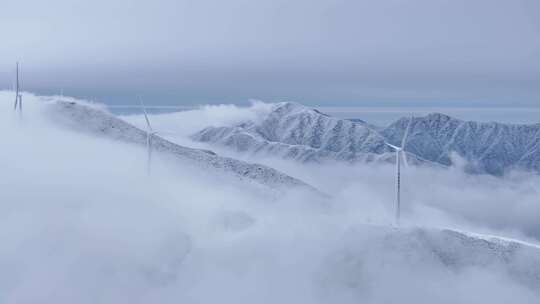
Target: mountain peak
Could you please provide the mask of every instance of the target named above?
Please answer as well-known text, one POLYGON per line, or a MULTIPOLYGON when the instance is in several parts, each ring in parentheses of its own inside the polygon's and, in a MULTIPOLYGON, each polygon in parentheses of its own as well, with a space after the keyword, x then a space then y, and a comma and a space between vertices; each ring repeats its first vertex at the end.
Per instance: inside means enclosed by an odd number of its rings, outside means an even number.
MULTIPOLYGON (((241 127, 208 128, 199 132, 192 137, 196 140, 227 146, 240 152, 267 153, 274 156, 306 162, 311 161, 336 160, 352 162, 359 161, 371 161, 383 158, 386 153, 390 151, 384 143, 400 144, 411 117, 403 117, 384 129, 377 129, 356 120, 341 119, 324 114, 315 109, 293 102, 283 102, 275 105, 272 111, 264 120, 241 127)), ((468 162, 467 171, 500 175, 509 169, 518 168, 540 172, 540 125, 532 125, 518 128, 500 123, 486 123, 461 120, 442 113, 437 112, 413 118, 407 138, 407 152, 423 162, 452 165, 453 155, 457 154, 468 162)))
POLYGON ((458 120, 448 115, 438 112, 432 112, 434 113, 430 113, 424 117, 428 119, 428 120, 443 121, 454 120, 458 120))
POLYGON ((283 102, 276 105, 266 118, 261 121, 251 124, 247 127, 207 128, 193 135, 193 139, 200 141, 216 143, 230 147, 240 152, 265 153, 299 160, 303 162, 312 161, 320 161, 326 159, 335 159, 352 161, 368 159, 372 160, 390 150, 384 143, 384 138, 375 131, 363 124, 353 122, 348 120, 332 117, 317 110, 294 102, 283 102))
POLYGON ((304 112, 309 113, 327 116, 328 118, 328 115, 323 113, 318 110, 314 108, 310 107, 294 102, 281 102, 276 104, 275 109, 274 107, 273 112, 276 112, 280 114, 288 114, 304 112))
MULTIPOLYGON (((523 125, 516 127, 505 123, 465 121, 440 113, 431 113, 422 117, 418 117, 413 120, 407 141, 408 145, 408 151, 430 161, 448 165, 453 164, 452 155, 456 154, 467 161, 466 169, 470 172, 502 175, 507 171, 515 168, 536 171, 540 171, 540 151, 533 143, 540 141, 540 125, 523 125)), ((407 118, 402 118, 381 131, 383 135, 391 142, 399 142, 408 126, 407 118)))
POLYGON ((278 110, 287 111, 302 109, 307 109, 307 107, 301 104, 294 102, 286 101, 288 102, 280 102, 275 104, 275 106, 274 110, 278 110))

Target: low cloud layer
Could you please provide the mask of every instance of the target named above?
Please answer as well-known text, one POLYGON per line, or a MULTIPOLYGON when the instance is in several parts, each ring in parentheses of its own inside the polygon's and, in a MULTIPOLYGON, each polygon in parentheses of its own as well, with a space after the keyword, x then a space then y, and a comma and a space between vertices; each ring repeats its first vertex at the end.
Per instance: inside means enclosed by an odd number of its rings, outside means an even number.
MULTIPOLYGON (((454 162, 457 165, 447 170, 428 168, 404 168, 402 181, 405 212, 412 218, 411 223, 456 225, 472 225, 473 229, 486 230, 494 229, 497 233, 540 240, 540 224, 537 223, 535 215, 540 213, 540 205, 536 202, 539 194, 536 186, 540 181, 539 175, 516 171, 502 177, 495 177, 488 175, 471 175, 464 172, 465 161, 456 156, 454 162)), ((302 164, 269 156, 256 156, 248 154, 236 153, 226 148, 191 141, 188 136, 208 126, 231 126, 250 120, 255 121, 264 117, 272 105, 256 101, 251 107, 239 107, 230 105, 208 106, 196 110, 165 114, 152 115, 151 120, 156 129, 172 131, 163 135, 174 141, 187 145, 210 149, 226 155, 268 165, 305 181, 328 193, 340 196, 338 200, 345 204, 365 204, 362 217, 366 217, 368 209, 377 209, 371 216, 382 220, 390 214, 394 198, 394 165, 373 165, 359 164, 352 166, 344 163, 302 164), (364 197, 360 201, 354 197, 364 197)), ((142 114, 123 117, 129 121, 144 128, 142 114)))
MULTIPOLYGON (((145 148, 80 134, 57 125, 45 115, 43 99, 25 93, 23 119, 12 112, 11 92, 0 92, 0 128, 4 135, 0 158, 0 233, 2 241, 0 252, 0 302, 15 303, 203 303, 216 302, 255 303, 384 303, 398 301, 421 303, 471 303, 479 301, 493 303, 534 303, 540 299, 540 290, 496 265, 466 265, 454 268, 443 264, 424 249, 409 246, 423 240, 413 227, 399 232, 389 227, 393 186, 391 166, 346 168, 338 165, 323 167, 300 166, 281 161, 258 159, 313 183, 335 196, 328 204, 315 204, 299 194, 274 199, 246 184, 215 178, 173 162, 165 155, 156 154, 152 176, 145 176, 145 148)), ((413 170, 404 172, 407 223, 436 226, 477 227, 490 231, 521 232, 536 236, 526 225, 535 226, 524 213, 534 214, 531 197, 537 196, 537 177, 517 175, 509 180, 463 175, 458 169, 447 171, 413 170), (505 220, 503 214, 513 212, 514 221, 505 220)), ((193 128, 205 117, 227 123, 255 115, 226 106, 195 111, 182 113, 183 125, 193 128)), ((174 121, 170 116, 151 115, 157 129, 174 121)), ((255 113, 266 106, 258 104, 255 113)))

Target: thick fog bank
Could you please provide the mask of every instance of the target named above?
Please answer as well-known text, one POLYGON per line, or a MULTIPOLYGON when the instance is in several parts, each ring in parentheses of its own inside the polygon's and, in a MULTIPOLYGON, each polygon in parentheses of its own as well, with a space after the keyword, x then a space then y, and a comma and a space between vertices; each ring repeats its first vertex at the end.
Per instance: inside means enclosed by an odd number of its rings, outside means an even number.
MULTIPOLYGON (((411 228, 395 229, 389 227, 393 194, 392 167, 300 166, 281 161, 260 159, 332 193, 334 198, 327 204, 314 203, 307 194, 297 193, 276 198, 246 184, 195 170, 160 154, 154 156, 151 176, 146 176, 146 152, 143 146, 130 145, 69 131, 48 118, 45 99, 25 94, 22 118, 12 111, 12 93, 0 92, 0 129, 3 136, 0 152, 0 303, 293 303, 384 303, 400 301, 406 303, 534 303, 540 301, 540 291, 534 277, 515 269, 537 269, 537 251, 516 250, 507 265, 494 258, 484 259, 485 249, 471 250, 460 242, 449 248, 441 231, 411 228), (433 254, 434 249, 460 259, 455 265, 433 254)), ((468 177, 459 172, 404 171, 405 222, 438 225, 471 225, 533 235, 536 227, 532 219, 536 183, 535 177, 522 177, 509 181, 485 177, 468 177), (507 220, 505 215, 513 210, 514 221, 507 220)), ((254 113, 230 111, 232 116, 221 111, 222 107, 203 110, 191 121, 187 112, 180 124, 199 126, 205 116, 216 123, 228 123, 254 113)), ((190 131, 176 127, 176 120, 171 119, 168 126, 159 116, 152 116, 155 127, 186 134, 190 131)))
MULTIPOLYGON (((516 171, 499 178, 487 175, 473 175, 465 173, 466 161, 455 155, 453 161, 456 165, 445 170, 440 168, 412 167, 402 169, 402 191, 405 220, 415 224, 458 227, 465 227, 480 231, 489 232, 522 238, 532 238, 540 241, 540 225, 536 218, 540 211, 540 175, 516 171)), ((237 153, 220 146, 191 141, 188 136, 208 126, 233 126, 244 122, 262 120, 271 110, 272 105, 254 101, 251 107, 239 107, 231 105, 208 106, 195 110, 175 113, 152 115, 152 121, 157 129, 167 130, 164 136, 187 145, 211 149, 225 155, 268 165, 298 178, 334 196, 338 205, 362 205, 360 216, 371 221, 390 222, 394 198, 395 169, 393 165, 377 164, 351 164, 327 161, 321 164, 300 164, 294 161, 283 160, 278 157, 254 155, 250 153, 237 153)), ((124 116, 127 121, 143 126, 142 115, 124 116)))

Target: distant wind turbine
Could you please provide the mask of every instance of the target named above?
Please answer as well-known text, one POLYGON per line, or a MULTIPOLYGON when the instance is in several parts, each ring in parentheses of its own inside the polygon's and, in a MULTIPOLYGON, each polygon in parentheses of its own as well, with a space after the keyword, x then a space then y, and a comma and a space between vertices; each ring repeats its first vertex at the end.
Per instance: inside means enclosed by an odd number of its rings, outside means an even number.
POLYGON ((386 142, 385 144, 395 150, 396 154, 396 190, 395 221, 396 225, 399 225, 400 215, 401 210, 400 191, 400 174, 401 164, 400 160, 402 156, 406 166, 408 168, 407 156, 404 150, 406 143, 407 138, 412 121, 412 117, 411 117, 408 124, 401 142, 401 144, 399 147, 386 142))
POLYGON ((19 62, 17 62, 16 65, 16 78, 15 89, 16 93, 15 97, 14 110, 19 111, 19 114, 22 114, 22 94, 20 94, 20 89, 21 89, 20 85, 19 76, 19 62))
POLYGON ((147 173, 149 176, 151 171, 152 149, 153 137, 157 132, 153 131, 147 113, 146 108, 141 98, 139 98, 140 103, 143 111, 146 122, 147 128, 146 132, 147 136, 147 142, 146 140, 147 148, 147 173))
POLYGON ((163 135, 173 135, 177 136, 182 134, 180 134, 175 132, 159 131, 154 131, 150 123, 150 121, 148 117, 147 109, 142 100, 143 99, 139 97, 139 101, 145 118, 147 129, 146 128, 147 140, 147 172, 149 176, 151 172, 151 170, 152 154, 154 137, 158 134, 163 135))

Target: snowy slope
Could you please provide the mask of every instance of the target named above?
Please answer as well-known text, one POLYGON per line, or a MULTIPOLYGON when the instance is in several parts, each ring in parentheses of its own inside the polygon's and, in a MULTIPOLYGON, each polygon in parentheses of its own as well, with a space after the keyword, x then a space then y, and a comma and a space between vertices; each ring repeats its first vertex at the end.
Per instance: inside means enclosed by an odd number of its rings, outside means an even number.
MULTIPOLYGON (((231 127, 208 127, 193 135, 194 140, 228 147, 239 152, 271 155, 303 162, 333 160, 353 162, 394 161, 394 152, 384 144, 385 138, 363 121, 353 121, 331 117, 316 110, 296 103, 287 102, 275 104, 271 112, 260 122, 247 122, 231 127)), ((424 163, 421 159, 409 153, 409 163, 424 163)))
MULTIPOLYGON (((410 118, 402 118, 386 128, 379 130, 360 120, 348 120, 331 117, 316 110, 294 103, 278 103, 264 120, 257 122, 247 122, 230 127, 208 127, 193 135, 194 140, 228 147, 236 151, 257 154, 266 154, 304 162, 330 160, 354 162, 393 161, 394 157, 391 149, 384 145, 385 140, 395 145, 399 145, 410 118)), ((460 120, 441 114, 434 113, 423 117, 417 117, 412 120, 410 135, 406 143, 409 163, 416 164, 439 164, 445 166, 452 165, 451 157, 454 153, 467 160, 469 171, 499 175, 512 168, 540 171, 540 124, 532 125, 517 125, 497 123, 484 123, 460 120)))
MULTIPOLYGON (((206 170, 216 170, 222 173, 231 174, 241 179, 251 181, 276 189, 284 189, 292 187, 315 189, 301 181, 271 168, 262 165, 249 163, 229 158, 219 156, 211 151, 189 148, 172 143, 156 135, 152 143, 155 151, 170 153, 179 159, 206 170)), ((118 118, 96 107, 79 102, 56 101, 48 104, 47 111, 50 118, 54 121, 75 130, 102 136, 121 141, 142 145, 146 145, 146 132, 137 128, 118 118)))
MULTIPOLYGON (((468 169, 473 172, 487 173, 501 176, 508 169, 516 168, 536 171, 540 171, 540 124, 528 125, 506 124, 492 122, 488 123, 459 120, 443 114, 434 113, 423 117, 416 117, 412 120, 410 132, 406 145, 408 151, 428 160, 446 165, 452 164, 451 155, 455 153, 468 161, 468 169)), ((392 143, 398 143, 410 119, 402 118, 383 130, 382 134, 392 143)))
POLYGON ((358 276, 357 272, 366 271, 361 269, 355 269, 360 265, 368 267, 375 272, 384 271, 385 265, 398 264, 407 265, 421 276, 422 271, 431 271, 435 269, 444 269, 457 273, 464 270, 473 268, 494 270, 521 285, 536 289, 540 286, 540 246, 512 240, 465 233, 449 229, 441 229, 421 227, 401 228, 397 229, 388 227, 366 225, 352 231, 345 236, 344 243, 351 244, 337 250, 338 254, 329 266, 329 271, 350 269, 350 276, 358 276))

